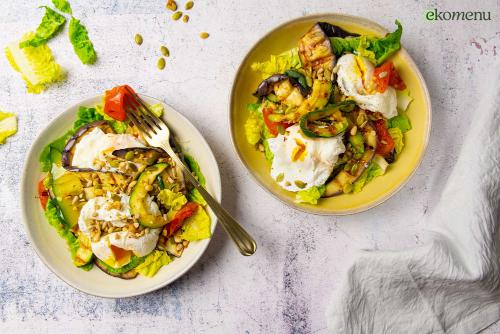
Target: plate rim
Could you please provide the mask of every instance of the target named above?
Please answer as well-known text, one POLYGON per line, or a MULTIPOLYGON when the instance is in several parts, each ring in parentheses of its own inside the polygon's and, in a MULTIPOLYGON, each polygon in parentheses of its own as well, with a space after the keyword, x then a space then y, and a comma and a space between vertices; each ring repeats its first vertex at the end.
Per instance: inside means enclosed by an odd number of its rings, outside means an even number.
MULTIPOLYGON (((213 237, 218 221, 215 217, 212 222, 212 234, 209 239, 199 240, 205 242, 197 255, 187 264, 185 268, 171 278, 167 280, 142 291, 126 293, 125 294, 115 293, 106 294, 96 293, 80 287, 72 280, 67 279, 54 267, 48 261, 38 248, 29 226, 27 214, 27 199, 24 190, 27 185, 28 163, 36 152, 34 151, 37 143, 43 140, 47 135, 48 130, 62 117, 81 106, 87 104, 91 101, 102 99, 102 95, 94 95, 81 100, 68 106, 45 125, 32 142, 23 162, 23 166, 20 185, 21 216, 24 227, 32 248, 45 266, 62 281, 71 287, 81 292, 97 297, 109 299, 126 298, 144 295, 162 288, 176 281, 186 273, 198 262, 205 252, 213 237)), ((210 160, 213 160, 216 171, 216 180, 214 180, 214 196, 219 203, 221 202, 222 188, 220 170, 217 161, 213 152, 205 138, 189 119, 170 105, 159 99, 142 93, 137 93, 142 97, 146 97, 164 105, 166 109, 174 111, 178 116, 193 127, 200 136, 209 153, 210 160)))
POLYGON ((270 35, 280 29, 297 22, 318 18, 329 18, 326 20, 334 20, 339 17, 351 20, 356 23, 361 21, 379 29, 387 34, 389 32, 386 28, 376 22, 364 17, 342 13, 332 12, 324 12, 307 15, 288 20, 278 25, 271 29, 256 41, 247 49, 244 57, 239 64, 234 76, 229 96, 228 121, 232 148, 238 159, 251 177, 262 189, 285 205, 298 211, 319 216, 345 216, 352 215, 370 210, 382 204, 388 200, 401 190, 414 176, 426 155, 432 127, 432 106, 429 92, 424 78, 420 70, 406 49, 402 45, 399 51, 406 57, 410 66, 414 71, 418 79, 421 84, 425 101, 428 106, 426 131, 423 146, 422 153, 413 169, 401 183, 391 191, 369 205, 365 205, 358 208, 339 212, 331 212, 319 211, 297 203, 290 203, 285 200, 275 193, 260 181, 244 160, 237 148, 233 131, 233 116, 232 109, 235 96, 235 84, 252 50, 265 39, 270 35))

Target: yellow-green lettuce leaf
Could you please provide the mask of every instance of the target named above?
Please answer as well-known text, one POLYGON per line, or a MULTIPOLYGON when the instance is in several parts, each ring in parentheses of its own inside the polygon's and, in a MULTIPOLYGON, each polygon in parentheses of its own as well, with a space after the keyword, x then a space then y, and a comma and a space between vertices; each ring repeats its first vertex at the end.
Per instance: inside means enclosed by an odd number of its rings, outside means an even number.
POLYGON ((145 257, 144 261, 134 269, 140 274, 147 277, 152 277, 158 272, 160 268, 170 263, 172 260, 168 254, 165 251, 155 250, 145 257))
POLYGON ((0 111, 0 144, 4 144, 6 140, 7 137, 14 135, 17 131, 17 119, 15 115, 15 114, 0 111))
POLYGON ((199 240, 209 238, 211 235, 211 223, 210 218, 203 207, 200 205, 193 215, 186 219, 182 228, 183 232, 182 231, 181 237, 186 240, 191 241, 199 240))

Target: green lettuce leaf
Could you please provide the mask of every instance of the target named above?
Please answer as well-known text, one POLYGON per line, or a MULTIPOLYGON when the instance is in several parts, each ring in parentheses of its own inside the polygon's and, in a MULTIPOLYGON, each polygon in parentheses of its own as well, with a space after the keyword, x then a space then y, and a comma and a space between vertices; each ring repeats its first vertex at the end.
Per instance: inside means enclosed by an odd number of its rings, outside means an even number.
POLYGON ((164 107, 162 103, 158 103, 149 106, 150 110, 158 117, 161 118, 164 112, 164 107))
POLYGON ((0 144, 4 144, 7 138, 13 135, 17 132, 17 119, 15 114, 0 111, 0 144))
POLYGON ((346 52, 350 52, 365 57, 378 67, 382 63, 401 48, 400 41, 402 33, 402 27, 399 21, 395 20, 398 29, 382 38, 370 36, 349 37, 345 38, 335 37, 330 38, 331 43, 334 53, 339 56, 346 52))
POLYGON ((274 158, 274 155, 269 146, 268 139, 272 137, 267 127, 265 126, 264 125, 262 133, 263 139, 262 143, 264 147, 264 152, 266 160, 271 164, 274 158))
POLYGON ((364 186, 374 178, 374 177, 379 176, 384 174, 384 170, 376 163, 375 162, 371 162, 369 166, 365 170, 356 182, 353 183, 352 193, 357 193, 361 191, 364 186))
POLYGON ((175 192, 169 189, 163 189, 158 193, 157 197, 161 204, 168 210, 167 217, 169 221, 174 217, 176 212, 181 209, 183 205, 187 203, 188 201, 184 194, 180 192, 175 192))
POLYGON ((72 14, 72 10, 70 5, 68 1, 64 0, 52 0, 53 5, 60 11, 64 13, 71 14, 72 14))
POLYGON ((184 159, 186 163, 191 171, 197 178, 199 182, 202 186, 205 186, 206 182, 205 178, 202 172, 201 171, 200 167, 196 160, 191 156, 187 154, 184 154, 184 159))
POLYGON ((401 112, 405 112, 407 109, 409 105, 413 100, 413 99, 409 94, 409 90, 407 89, 402 91, 398 90, 396 91, 397 97, 397 109, 401 112))
POLYGON ((189 241, 194 241, 209 238, 211 235, 211 225, 210 218, 202 206, 199 206, 193 215, 186 219, 182 228, 183 231, 181 235, 182 238, 189 241))
POLYGON ((190 202, 194 202, 198 204, 203 206, 207 205, 206 201, 205 200, 202 196, 200 192, 195 188, 193 188, 188 192, 187 197, 190 202))
POLYGON ((390 119, 389 120, 389 128, 398 128, 400 129, 402 133, 404 133, 412 129, 411 123, 409 119, 406 115, 402 114, 399 115, 394 117, 390 119))
POLYGON ((79 20, 72 17, 69 27, 69 37, 70 41, 73 46, 75 52, 83 64, 92 64, 96 62, 97 56, 92 43, 89 39, 87 29, 81 24, 79 20))
POLYGON ((249 144, 254 145, 261 141, 261 134, 263 130, 264 124, 263 120, 262 115, 259 111, 251 111, 246 121, 244 126, 246 138, 249 144))
POLYGON ((24 35, 20 41, 11 42, 5 49, 5 54, 10 64, 15 71, 19 72, 26 83, 28 93, 38 94, 45 90, 48 85, 65 79, 65 74, 61 67, 55 62, 50 48, 46 45, 42 45, 35 47, 30 47, 20 48, 19 44, 36 36, 32 32, 24 35))
POLYGON ((66 143, 69 138, 74 134, 74 130, 70 130, 62 136, 50 143, 45 146, 40 155, 39 159, 41 166, 41 171, 46 172, 50 171, 53 163, 59 164, 61 155, 64 149, 66 143))
POLYGON ((388 131, 390 135, 394 141, 395 145, 395 150, 397 155, 399 155, 403 149, 404 145, 403 133, 402 132, 399 128, 395 127, 396 128, 389 128, 388 131))
POLYGON ((48 40, 55 36, 60 30, 66 21, 65 17, 56 12, 49 7, 43 6, 46 10, 41 22, 36 31, 34 36, 19 43, 19 48, 32 47, 37 47, 41 45, 46 44, 48 40))
POLYGON ((298 48, 294 48, 290 50, 285 52, 278 55, 271 55, 270 60, 263 62, 256 62, 251 65, 252 70, 256 71, 261 72, 263 80, 264 79, 274 74, 283 73, 287 70, 292 69, 298 69, 302 67, 300 59, 298 53, 298 48))
POLYGON ((155 250, 147 255, 142 263, 135 267, 135 270, 140 274, 147 277, 153 277, 158 271, 162 267, 173 261, 165 251, 155 250))
POLYGON ((78 117, 73 126, 74 130, 76 130, 85 125, 92 122, 105 119, 104 118, 96 109, 97 108, 91 107, 80 106, 78 111, 77 113, 77 117, 78 117))
POLYGON ((326 189, 326 185, 323 185, 318 187, 314 186, 305 190, 301 190, 296 193, 295 202, 298 203, 306 203, 316 205, 321 196, 323 195, 326 189))

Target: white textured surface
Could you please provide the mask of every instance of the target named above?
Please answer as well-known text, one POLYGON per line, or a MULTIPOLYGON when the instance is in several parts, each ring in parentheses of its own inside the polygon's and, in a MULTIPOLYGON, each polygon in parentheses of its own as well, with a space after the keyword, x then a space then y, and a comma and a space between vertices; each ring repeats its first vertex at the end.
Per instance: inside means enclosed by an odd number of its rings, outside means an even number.
MULTIPOLYGON (((75 330, 79 332, 186 332, 283 333, 326 332, 324 313, 332 284, 338 284, 337 277, 346 269, 347 261, 358 248, 398 248, 420 244, 421 219, 432 210, 458 154, 464 135, 478 110, 477 103, 481 96, 477 88, 497 56, 500 38, 498 19, 498 2, 445 1, 438 5, 433 1, 318 1, 310 4, 294 1, 196 1, 188 24, 171 21, 162 1, 87 1, 72 2, 74 14, 86 24, 99 56, 99 61, 94 67, 81 65, 70 48, 65 31, 49 44, 58 60, 69 72, 68 81, 40 95, 28 95, 20 78, 9 68, 5 57, 0 56, 0 109, 19 113, 20 132, 0 148, 0 221, 2 228, 0 286, 0 329, 49 332, 75 330), (191 120, 206 137, 219 161, 223 178, 223 204, 252 231, 260 244, 257 254, 249 258, 240 257, 219 228, 201 261, 185 276, 165 289, 138 298, 110 300, 87 296, 69 287, 48 271, 33 252, 21 223, 18 203, 20 174, 25 154, 36 134, 66 106, 100 93, 114 84, 126 82, 150 96, 162 97, 191 120), (252 181, 234 155, 229 138, 227 119, 228 94, 236 68, 247 50, 260 36, 278 24, 301 15, 328 11, 349 13, 370 18, 391 29, 395 18, 399 18, 404 25, 403 43, 419 66, 428 84, 434 109, 431 139, 424 161, 411 181, 396 195, 384 204, 365 213, 343 218, 310 216, 290 209, 274 199, 252 181), (436 7, 443 10, 492 10, 493 22, 429 22, 424 20, 424 10, 436 7), (165 71, 159 72, 155 66, 161 43, 172 51, 165 71), (134 33, 143 34, 144 44, 138 48, 133 41, 134 33), (206 41, 198 38, 199 31, 207 31, 212 35, 206 41)), ((42 13, 33 1, 2 1, 0 5, 0 47, 37 25, 42 13)), ((490 333, 500 332, 498 324, 485 332, 490 333)))

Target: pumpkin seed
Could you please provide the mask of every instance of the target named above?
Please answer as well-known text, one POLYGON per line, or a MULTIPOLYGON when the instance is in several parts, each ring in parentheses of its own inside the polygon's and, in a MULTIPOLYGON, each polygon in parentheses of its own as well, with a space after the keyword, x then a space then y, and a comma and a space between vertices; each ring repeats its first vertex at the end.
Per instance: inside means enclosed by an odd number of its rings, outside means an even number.
POLYGON ((175 21, 180 19, 182 15, 182 12, 180 11, 175 12, 172 16, 172 19, 175 20, 175 21))
POLYGON ((201 37, 199 38, 206 39, 209 37, 209 34, 206 32, 201 32, 199 36, 201 37))
POLYGON ((169 49, 167 47, 163 46, 161 46, 160 50, 163 56, 168 57, 169 57, 170 53, 169 54, 169 49))
POLYGON ((188 10, 192 9, 194 5, 194 2, 192 1, 188 1, 185 5, 185 9, 188 10))
POLYGON ((173 0, 168 0, 166 4, 166 8, 172 11, 176 11, 177 9, 177 3, 173 0))
POLYGON ((140 34, 136 34, 135 37, 135 42, 137 45, 141 45, 143 42, 143 38, 140 34))
POLYGON ((126 160, 130 160, 134 158, 135 155, 133 151, 130 151, 125 154, 125 158, 126 160))
POLYGON ((182 19, 184 23, 187 23, 189 20, 189 16, 188 15, 184 15, 182 19))
POLYGON ((164 58, 159 58, 157 64, 157 68, 161 70, 163 70, 165 67, 166 63, 164 58))
POLYGON ((277 183, 278 182, 281 182, 284 178, 284 173, 280 173, 276 178, 277 183))
POLYGON ((300 188, 302 189, 306 187, 307 183, 305 183, 299 180, 295 180, 297 181, 294 181, 295 185, 300 188))

